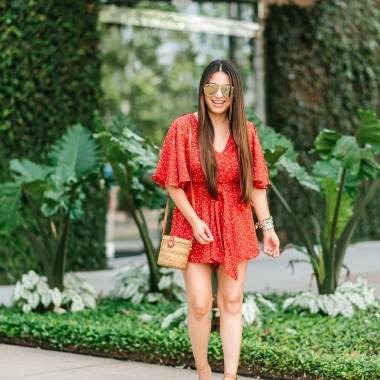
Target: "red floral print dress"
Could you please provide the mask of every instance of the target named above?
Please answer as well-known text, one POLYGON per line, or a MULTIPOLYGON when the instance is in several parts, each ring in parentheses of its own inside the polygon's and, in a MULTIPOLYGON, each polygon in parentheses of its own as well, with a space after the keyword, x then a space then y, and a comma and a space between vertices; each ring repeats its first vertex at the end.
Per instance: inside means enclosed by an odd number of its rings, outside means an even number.
MULTIPOLYGON (((214 241, 207 245, 202 245, 195 238, 189 257, 189 262, 198 263, 211 263, 215 267, 222 263, 227 274, 234 279, 238 280, 238 262, 253 259, 259 255, 259 248, 250 206, 242 203, 239 199, 241 195, 237 149, 232 136, 230 136, 224 150, 220 153, 215 151, 218 167, 218 200, 213 199, 208 192, 201 166, 197 134, 198 122, 195 114, 190 114, 192 128, 191 169, 197 215, 207 224, 211 231, 214 241)), ((166 184, 184 189, 186 195, 191 204, 188 143, 190 123, 189 115, 183 115, 175 120, 172 124, 165 139, 156 172, 153 176, 153 180, 164 188, 166 184)), ((253 187, 265 190, 270 184, 267 170, 262 150, 255 127, 252 123, 247 121, 251 150, 253 158, 253 187)), ((192 240, 192 227, 179 210, 175 206, 170 235, 192 240)))

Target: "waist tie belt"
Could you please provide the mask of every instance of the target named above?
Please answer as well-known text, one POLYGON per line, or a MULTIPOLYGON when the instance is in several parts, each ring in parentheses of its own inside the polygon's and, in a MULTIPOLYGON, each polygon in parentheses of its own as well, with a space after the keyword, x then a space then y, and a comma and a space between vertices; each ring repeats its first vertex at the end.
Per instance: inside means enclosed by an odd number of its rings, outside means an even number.
MULTIPOLYGON (((238 278, 238 272, 237 259, 235 256, 236 252, 234 252, 236 244, 234 237, 232 226, 231 210, 228 206, 228 200, 229 192, 233 191, 234 192, 238 191, 240 193, 240 183, 230 183, 224 183, 218 184, 218 200, 209 197, 211 203, 210 207, 211 217, 210 222, 215 225, 215 229, 209 226, 211 230, 216 230, 217 234, 222 247, 224 259, 224 263, 221 263, 219 258, 215 250, 211 249, 211 257, 214 262, 212 267, 216 268, 220 264, 224 264, 226 273, 236 281, 238 278)), ((197 191, 208 193, 205 183, 193 183, 195 192, 195 196, 197 196, 197 191)))

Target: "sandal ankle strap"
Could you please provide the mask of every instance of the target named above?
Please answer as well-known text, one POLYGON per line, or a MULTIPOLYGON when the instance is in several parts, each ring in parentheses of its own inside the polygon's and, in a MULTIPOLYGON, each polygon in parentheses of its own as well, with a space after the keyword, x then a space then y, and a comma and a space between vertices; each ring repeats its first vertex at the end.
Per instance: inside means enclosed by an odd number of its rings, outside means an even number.
POLYGON ((230 378, 236 380, 238 377, 239 376, 235 374, 231 374, 226 372, 224 373, 224 377, 230 378))
POLYGON ((197 364, 195 365, 197 370, 203 370, 209 368, 209 363, 207 363, 203 365, 197 365, 197 364))

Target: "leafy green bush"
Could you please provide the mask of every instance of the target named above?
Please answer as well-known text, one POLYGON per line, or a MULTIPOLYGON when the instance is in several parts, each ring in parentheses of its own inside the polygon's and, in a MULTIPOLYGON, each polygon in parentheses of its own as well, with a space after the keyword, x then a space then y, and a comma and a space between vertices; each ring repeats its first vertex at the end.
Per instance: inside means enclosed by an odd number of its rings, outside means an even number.
POLYGON ((323 294, 315 295, 310 291, 301 293, 286 299, 283 304, 283 310, 291 308, 304 312, 316 313, 321 312, 327 315, 334 317, 340 314, 346 317, 350 317, 360 310, 376 310, 380 313, 380 300, 375 298, 375 287, 369 287, 368 280, 358 277, 355 282, 347 281, 339 285, 333 294, 323 294))
POLYGON ((152 303, 166 299, 180 301, 184 302, 186 299, 186 294, 183 281, 180 281, 174 278, 174 269, 160 267, 159 270, 161 276, 157 286, 157 291, 152 293, 150 286, 150 272, 148 264, 138 263, 130 263, 120 268, 119 268, 115 276, 116 281, 115 285, 110 294, 110 298, 129 300, 133 303, 151 302, 152 303))
MULTIPOLYGON (((259 305, 264 306, 275 312, 277 311, 276 306, 270 301, 266 299, 259 293, 253 294, 245 294, 242 305, 242 310, 243 326, 246 327, 253 326, 251 325, 255 324, 260 327, 262 325, 262 321, 260 317, 261 313, 259 305)), ((187 326, 186 316, 187 318, 188 307, 187 303, 183 303, 176 311, 170 314, 163 320, 161 324, 161 328, 168 328, 169 326, 173 327, 174 323, 178 325, 179 328, 187 326)), ((213 306, 210 317, 212 321, 215 318, 220 318, 220 313, 218 307, 214 307, 213 306)), ((218 322, 218 328, 220 325, 219 320, 218 322)))
POLYGON ((303 195, 298 200, 305 199, 309 215, 301 219, 285 199, 280 189, 272 182, 272 191, 286 212, 304 247, 296 247, 307 256, 316 276, 318 289, 320 294, 333 294, 337 287, 346 251, 359 220, 368 204, 375 195, 380 186, 380 165, 378 161, 380 157, 380 122, 374 114, 368 111, 359 111, 361 123, 354 135, 342 135, 332 130, 323 130, 317 137, 315 141, 315 151, 321 157, 313 164, 311 175, 304 166, 298 164, 297 160, 298 154, 291 146, 290 141, 269 127, 263 128, 259 126, 258 130, 271 178, 275 178, 281 170, 287 172, 289 176, 296 179, 298 186, 297 191, 303 195), (362 199, 357 200, 358 188, 362 183, 367 181, 370 185, 366 194, 362 199), (321 211, 317 212, 320 198, 324 200, 324 214, 320 219, 321 211), (314 228, 312 235, 304 226, 305 221, 311 221, 314 228), (310 191, 310 189, 319 195, 315 200, 310 191), (352 207, 355 202, 357 207, 352 207))
MULTIPOLYGON (((275 5, 271 6, 265 29, 266 47, 266 83, 268 124, 294 141, 296 151, 300 153, 299 162, 309 169, 315 158, 310 152, 316 137, 322 129, 329 129, 345 135, 354 133, 360 123, 357 112, 358 108, 380 112, 380 44, 378 43, 380 34, 380 9, 378 0, 351 0, 349 1, 316 1, 314 7, 299 7, 294 5, 280 6, 275 5)), ((377 193, 364 213, 353 237, 354 240, 380 240, 378 205, 380 201, 380 193, 377 193)), ((280 172, 274 183, 278 186, 284 197, 301 220, 305 220, 309 213, 306 200, 300 200, 298 190, 286 175, 280 172)), ((276 228, 283 238, 289 241, 300 241, 296 230, 288 222, 288 218, 279 202, 271 195, 271 211, 276 217, 276 228)), ((368 191, 369 185, 363 185, 358 199, 359 203, 368 191)), ((322 219, 324 206, 321 200, 316 208, 318 216, 322 219)), ((311 235, 313 230, 310 221, 306 226, 311 235)))
POLYGON ((95 309, 98 296, 94 287, 86 281, 78 277, 75 273, 71 272, 65 274, 64 281, 64 288, 62 292, 57 288, 49 289, 46 279, 38 276, 34 271, 30 271, 22 276, 21 280, 17 282, 12 297, 12 305, 20 309, 26 314, 32 311, 43 312, 47 310, 52 310, 58 313, 62 313, 68 309, 74 312, 88 308, 95 309))
MULTIPOLYGON (((0 183, 10 179, 9 160, 16 158, 25 158, 40 163, 46 159, 45 154, 57 138, 65 132, 67 127, 79 122, 94 131, 93 122, 93 110, 101 107, 101 65, 98 47, 99 41, 97 1, 88 2, 72 0, 63 1, 54 0, 0 1, 0 183)), ((94 183, 85 189, 84 209, 88 218, 77 223, 77 227, 70 234, 68 249, 72 254, 68 264, 70 270, 89 269, 97 269, 106 267, 105 244, 105 221, 107 193, 94 183)), ((24 273, 31 269, 41 270, 35 255, 23 233, 16 232, 0 239, 0 283, 14 282, 24 273)))
POLYGON ((158 209, 164 207, 165 194, 160 187, 155 184, 151 177, 156 168, 158 160, 159 148, 151 142, 149 138, 143 138, 133 132, 125 126, 121 131, 120 126, 120 120, 116 118, 108 125, 104 124, 98 119, 98 129, 99 133, 95 134, 95 138, 99 139, 102 143, 105 158, 112 168, 114 178, 117 182, 119 186, 121 195, 128 212, 133 219, 139 232, 148 261, 150 278, 150 289, 154 292, 158 291, 158 285, 161 276, 157 262, 158 254, 158 248, 154 247, 143 211, 143 207, 147 207, 151 209, 158 209))
POLYGON ((53 146, 49 156, 49 165, 40 165, 28 160, 11 159, 10 166, 13 175, 12 182, 7 182, 0 184, 0 232, 5 233, 13 231, 18 227, 22 230, 39 256, 50 288, 57 288, 63 291, 63 277, 66 267, 66 261, 68 234, 70 221, 80 219, 83 215, 82 203, 84 198, 83 185, 94 180, 99 176, 100 162, 100 152, 98 144, 87 130, 78 124, 64 134, 53 146), (38 229, 39 235, 25 223, 22 210, 22 197, 25 201, 31 212, 38 229))
MULTIPOLYGON (((244 374, 267 375, 285 378, 299 377, 309 379, 374 380, 380 378, 380 354, 378 340, 380 333, 379 314, 362 312, 350 318, 339 317, 327 318, 317 314, 300 317, 294 312, 274 312, 268 309, 263 309, 263 325, 259 327, 255 326, 244 329, 239 373, 244 374)), ((24 315, 11 309, 0 308, 0 341, 25 344, 53 349, 101 355, 171 365, 193 366, 191 347, 186 330, 177 328, 161 329, 160 325, 167 314, 175 311, 179 307, 178 303, 161 302, 156 305, 104 300, 97 309, 60 315, 53 313, 24 315), (154 316, 148 324, 144 318, 145 314, 154 316)), ((211 333, 209 352, 210 362, 214 370, 223 371, 223 360, 221 343, 218 333, 211 333)), ((276 303, 278 310, 284 297, 270 296, 271 301, 276 303)))

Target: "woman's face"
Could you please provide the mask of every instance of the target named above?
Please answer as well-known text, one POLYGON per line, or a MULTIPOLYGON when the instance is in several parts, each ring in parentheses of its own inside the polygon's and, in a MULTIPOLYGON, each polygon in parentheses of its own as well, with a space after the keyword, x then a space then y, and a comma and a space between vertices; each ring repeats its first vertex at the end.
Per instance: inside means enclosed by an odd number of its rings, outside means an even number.
POLYGON ((215 84, 219 86, 218 90, 213 96, 208 96, 204 95, 205 102, 209 113, 221 115, 226 114, 230 106, 232 101, 232 97, 228 98, 222 94, 221 87, 223 85, 231 85, 231 81, 229 76, 225 72, 221 72, 217 71, 212 75, 207 83, 211 84, 215 84))

